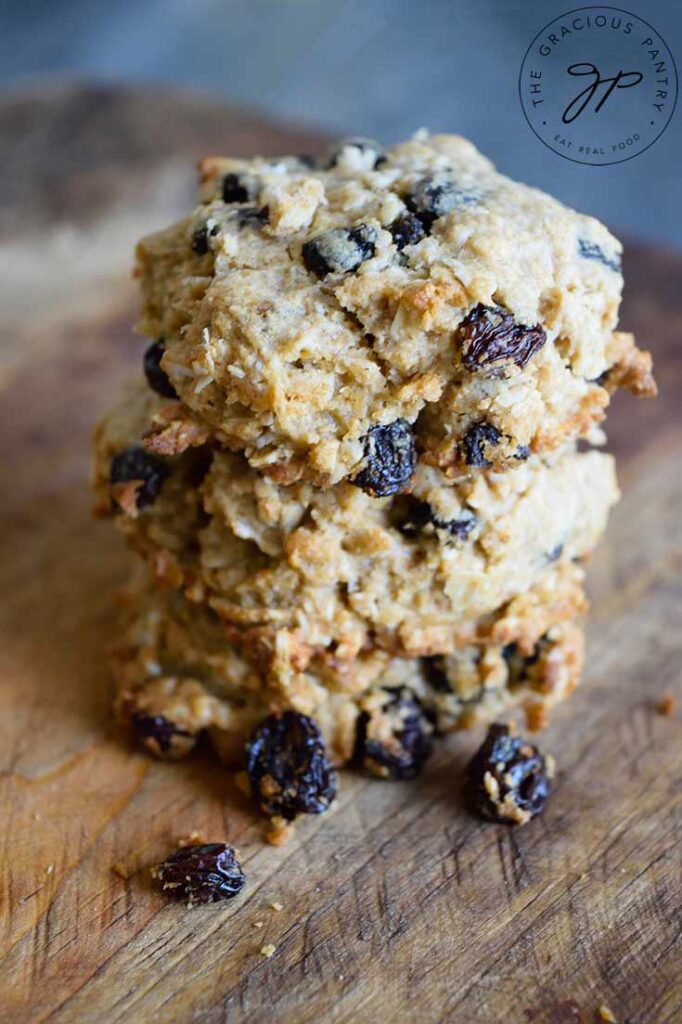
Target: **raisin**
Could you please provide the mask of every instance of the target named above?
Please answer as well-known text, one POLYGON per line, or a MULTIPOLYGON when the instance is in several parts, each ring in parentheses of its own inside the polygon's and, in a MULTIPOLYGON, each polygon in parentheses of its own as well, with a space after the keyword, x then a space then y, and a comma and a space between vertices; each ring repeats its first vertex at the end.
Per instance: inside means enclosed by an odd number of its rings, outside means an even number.
POLYGON ((363 711, 358 719, 355 754, 355 761, 366 770, 379 777, 401 780, 415 779, 433 751, 433 736, 434 730, 432 718, 415 695, 406 687, 386 688, 383 702, 371 711, 363 711))
POLYGON ((222 184, 222 198, 224 202, 228 204, 248 202, 257 198, 260 191, 260 181, 252 175, 246 174, 241 174, 230 172, 223 177, 222 184))
POLYGON ((135 503, 138 510, 153 504, 161 490, 163 485, 169 474, 169 470, 166 464, 158 457, 140 447, 132 446, 125 449, 113 457, 110 468, 110 485, 132 482, 139 483, 135 496, 135 503))
POLYGON ((489 307, 479 303, 467 315, 458 327, 457 336, 461 346, 463 363, 469 371, 474 372, 484 367, 499 367, 511 361, 521 368, 525 367, 530 359, 542 348, 546 341, 545 330, 539 325, 529 326, 516 323, 512 315, 500 307, 489 307))
POLYGON ((364 438, 364 468, 353 478, 352 483, 360 487, 367 493, 376 497, 389 496, 407 488, 415 472, 417 459, 415 442, 411 427, 404 419, 399 419, 390 424, 372 428, 364 438))
POLYGON ((478 518, 469 510, 465 509, 460 519, 444 520, 436 516, 431 506, 428 502, 409 496, 405 501, 403 516, 396 524, 399 531, 408 537, 415 537, 432 526, 432 532, 442 531, 459 540, 465 540, 476 526, 478 518))
POLYGON ((260 208, 255 206, 242 208, 238 210, 236 215, 238 227, 260 227, 267 223, 269 218, 269 208, 266 206, 260 208))
POLYGON ((462 443, 465 459, 467 464, 476 468, 490 466, 491 462, 486 456, 487 447, 499 444, 501 437, 500 432, 491 424, 481 421, 472 426, 465 434, 462 443))
POLYGON ((144 356, 144 372, 148 383, 152 390, 164 397, 174 399, 178 398, 177 392, 160 364, 165 350, 165 340, 161 338, 151 344, 147 349, 144 356))
POLYGON ((408 212, 404 212, 390 224, 388 229, 392 236, 395 244, 398 250, 402 251, 405 247, 416 244, 425 237, 425 232, 424 227, 420 219, 415 214, 408 212))
POLYGON ((298 154, 294 159, 302 166, 311 169, 315 169, 317 164, 316 158, 310 154, 298 154))
POLYGON ((336 795, 336 777, 326 755, 324 742, 318 727, 312 719, 291 709, 282 713, 268 716, 253 731, 247 747, 247 771, 253 793, 266 814, 292 821, 300 814, 320 814, 327 810, 336 795))
POLYGON ((515 686, 527 682, 532 669, 539 661, 542 654, 551 646, 551 642, 546 634, 537 641, 531 654, 526 656, 520 654, 516 643, 511 643, 502 648, 502 654, 507 664, 509 676, 509 686, 515 686))
POLYGON ((425 656, 421 658, 421 665, 423 674, 426 681, 431 688, 437 692, 450 694, 453 691, 445 670, 444 659, 440 654, 435 656, 425 656))
POLYGON ((515 450, 512 456, 515 460, 520 461, 525 461, 529 458, 531 454, 531 450, 530 446, 526 445, 518 445, 515 450))
POLYGON ((347 150, 357 150, 360 154, 367 155, 371 168, 367 169, 376 169, 386 162, 385 154, 381 145, 373 139, 357 136, 341 139, 328 148, 323 158, 322 163, 323 168, 328 169, 335 167, 345 162, 344 158, 347 150))
POLYGON ((153 869, 153 874, 161 884, 163 889, 175 898, 186 899, 190 904, 215 902, 234 898, 245 885, 245 876, 232 847, 222 842, 181 847, 153 869))
POLYGON ((367 225, 360 224, 353 228, 338 228, 321 233, 305 243, 302 248, 302 257, 306 268, 321 279, 331 273, 346 273, 354 271, 364 262, 375 255, 376 231, 367 225))
POLYGON ((210 229, 207 224, 203 224, 195 229, 192 234, 190 243, 192 251, 198 255, 204 255, 210 251, 210 238, 214 237, 218 232, 218 225, 214 224, 210 229))
POLYGON ((161 759, 174 760, 184 757, 192 750, 196 743, 197 735, 180 727, 162 715, 153 715, 138 711, 133 714, 131 720, 132 727, 137 737, 148 750, 161 759))
POLYGON ((599 262, 615 272, 620 272, 621 268, 621 262, 619 256, 611 258, 607 256, 598 244, 588 242, 580 238, 579 243, 579 253, 581 257, 599 262))
POLYGON ((404 200, 408 209, 420 219, 427 233, 435 221, 456 209, 475 204, 478 198, 471 192, 461 188, 449 177, 443 174, 421 178, 412 188, 404 200))
POLYGON ((507 725, 493 724, 489 728, 485 741, 470 762, 466 770, 470 801, 474 810, 486 818, 500 823, 523 824, 543 811, 549 792, 553 763, 539 752, 537 748, 513 733, 507 725))

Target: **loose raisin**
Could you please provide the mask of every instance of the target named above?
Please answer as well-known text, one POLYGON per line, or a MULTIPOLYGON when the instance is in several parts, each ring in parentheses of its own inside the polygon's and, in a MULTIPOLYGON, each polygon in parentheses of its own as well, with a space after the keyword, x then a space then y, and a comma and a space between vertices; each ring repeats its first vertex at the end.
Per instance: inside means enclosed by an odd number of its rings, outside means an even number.
POLYGON ((253 793, 265 813, 292 821, 300 814, 320 814, 327 810, 336 795, 336 777, 326 755, 324 742, 318 727, 312 719, 292 710, 267 716, 253 731, 247 749, 247 771, 253 793))
POLYGON ((416 244, 425 237, 426 233, 421 220, 414 214, 406 211, 393 221, 388 228, 393 238, 395 244, 398 250, 402 251, 405 247, 416 244))
POLYGON ((467 509, 463 510, 462 515, 456 519, 446 520, 437 517, 429 503, 410 496, 404 499, 405 504, 402 510, 402 515, 396 524, 401 533, 408 537, 415 537, 424 532, 441 532, 459 540, 465 540, 477 524, 477 518, 474 513, 467 509))
POLYGON ((383 149, 379 143, 372 139, 358 136, 354 136, 341 139, 330 146, 327 150, 322 160, 322 168, 329 169, 344 164, 349 156, 351 161, 356 160, 358 153, 366 157, 367 169, 376 169, 386 162, 386 158, 383 149), (355 154, 351 152, 355 149, 355 154), (349 149, 351 153, 347 153, 349 149))
POLYGON ((157 393, 164 397, 177 400, 178 395, 161 364, 161 360, 165 352, 165 340, 161 338, 151 344, 147 349, 144 356, 144 373, 150 387, 157 393))
POLYGON ((434 730, 432 719, 416 696, 407 687, 385 688, 383 701, 370 711, 363 711, 358 719, 355 754, 355 761, 366 770, 379 777, 401 780, 411 780, 417 776, 433 751, 433 736, 434 730))
POLYGON ((137 737, 146 748, 157 757, 168 760, 178 760, 189 754, 196 744, 197 736, 189 731, 180 727, 162 715, 153 715, 140 711, 132 714, 131 723, 137 737))
POLYGON ((399 419, 388 425, 373 427, 364 438, 364 468, 353 478, 352 483, 360 487, 367 493, 376 497, 381 497, 391 495, 407 488, 415 472, 417 458, 415 442, 411 427, 404 419, 399 419))
POLYGON ((545 807, 549 792, 553 763, 528 742, 513 734, 507 725, 494 724, 489 727, 486 739, 467 767, 467 779, 470 799, 473 809, 486 818, 500 823, 523 824, 540 813, 545 807))
POLYGON ((492 424, 482 421, 473 425, 465 434, 462 443, 464 455, 467 464, 476 468, 490 466, 491 462, 486 455, 487 448, 495 446, 500 442, 501 436, 500 432, 492 424))
POLYGON ((260 191, 260 181, 252 175, 246 174, 241 174, 230 172, 223 177, 222 184, 222 198, 224 202, 228 204, 248 202, 257 198, 260 191))
POLYGON ((579 242, 579 253, 582 258, 594 260, 602 264, 615 272, 620 272, 621 268, 621 262, 619 256, 611 258, 607 256, 599 245, 580 239, 579 242))
POLYGON ((130 446, 113 457, 110 468, 110 485, 133 482, 138 484, 135 495, 135 504, 138 510, 153 504, 161 490, 169 474, 169 470, 166 464, 158 457, 140 447, 130 446))
POLYGON ((470 191, 457 186, 454 180, 446 175, 441 174, 433 176, 424 177, 416 182, 406 197, 405 202, 409 210, 419 218, 428 234, 433 222, 456 209, 475 204, 478 197, 470 191))
POLYGON ((331 273, 348 273, 356 270, 361 264, 375 255, 376 231, 368 225, 360 224, 355 227, 334 229, 321 233, 305 243, 302 248, 302 257, 306 268, 321 279, 331 273))
POLYGON ((516 323, 512 315, 500 307, 489 307, 479 303, 467 315, 459 325, 457 337, 461 345, 463 363, 469 371, 475 372, 485 367, 496 369, 510 362, 521 368, 525 367, 530 359, 543 347, 546 341, 545 330, 539 325, 529 326, 516 323))
POLYGON ((216 902, 233 898, 241 891, 245 883, 245 876, 232 847, 222 842, 181 847, 155 868, 153 872, 165 891, 174 898, 185 899, 191 904, 216 902))

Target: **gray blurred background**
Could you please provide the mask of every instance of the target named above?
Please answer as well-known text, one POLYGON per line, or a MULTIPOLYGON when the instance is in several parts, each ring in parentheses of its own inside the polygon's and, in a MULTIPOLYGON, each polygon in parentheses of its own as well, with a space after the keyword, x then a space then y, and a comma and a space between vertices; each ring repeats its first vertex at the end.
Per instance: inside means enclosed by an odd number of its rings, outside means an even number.
MULTIPOLYGON (((629 162, 600 168, 568 162, 544 147, 533 135, 522 114, 516 88, 520 65, 530 41, 547 22, 578 4, 569 0, 22 0, 4 0, 1 36, 0 82, 5 90, 17 91, 42 79, 60 77, 111 82, 146 82, 184 88, 242 107, 337 133, 366 134, 390 143, 424 126, 436 131, 454 131, 470 137, 504 172, 552 192, 571 205, 600 217, 615 229, 682 248, 682 138, 679 108, 663 136, 651 149, 629 162)), ((646 19, 664 37, 678 62, 682 51, 682 0, 624 0, 626 9, 646 19)))

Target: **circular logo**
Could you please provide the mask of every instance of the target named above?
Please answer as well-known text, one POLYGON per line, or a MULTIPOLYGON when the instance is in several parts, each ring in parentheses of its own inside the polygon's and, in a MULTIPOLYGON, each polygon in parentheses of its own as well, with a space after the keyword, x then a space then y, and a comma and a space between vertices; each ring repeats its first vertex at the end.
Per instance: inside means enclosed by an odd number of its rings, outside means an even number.
POLYGON ((554 152, 572 161, 595 165, 607 165, 628 160, 649 148, 667 127, 675 107, 678 89, 677 72, 671 52, 658 32, 641 18, 619 8, 596 6, 573 10, 553 20, 538 33, 526 52, 519 77, 520 98, 525 117, 537 137, 554 152))

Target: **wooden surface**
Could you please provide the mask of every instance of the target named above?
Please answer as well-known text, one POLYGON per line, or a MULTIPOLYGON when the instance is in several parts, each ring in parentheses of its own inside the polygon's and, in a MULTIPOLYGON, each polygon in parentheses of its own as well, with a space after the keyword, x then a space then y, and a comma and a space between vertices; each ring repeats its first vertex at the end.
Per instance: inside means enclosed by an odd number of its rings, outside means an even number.
POLYGON ((202 152, 306 151, 312 140, 189 100, 173 101, 160 95, 64 89, 0 104, 3 161, 0 194, 0 286, 3 310, 2 387, 1 626, 2 884, 0 1022, 295 1022, 506 1024, 590 1024, 603 1003, 621 1024, 678 1024, 682 1019, 679 798, 680 718, 657 715, 654 703, 667 690, 680 692, 680 578, 682 258, 633 245, 626 252, 627 295, 622 322, 654 350, 662 396, 654 403, 618 398, 609 424, 625 494, 591 570, 592 611, 585 685, 555 714, 541 741, 561 766, 556 789, 545 816, 517 831, 478 823, 462 810, 460 770, 480 735, 455 737, 436 757, 421 781, 404 784, 372 782, 344 773, 339 804, 325 817, 304 823, 288 846, 276 849, 262 843, 263 827, 229 777, 207 754, 173 767, 138 754, 108 723, 110 684, 103 652, 112 632, 112 594, 125 575, 126 559, 109 523, 92 521, 87 483, 89 428, 131 368, 139 366, 140 344, 129 335, 136 299, 128 271, 133 240, 186 205, 192 188, 191 162, 202 152), (191 910, 168 904, 148 883, 148 866, 191 830, 238 846, 249 878, 244 897, 217 908, 191 910), (277 946, 271 960, 258 953, 266 942, 277 946), (111 869, 118 862, 131 874, 126 880, 111 869))

